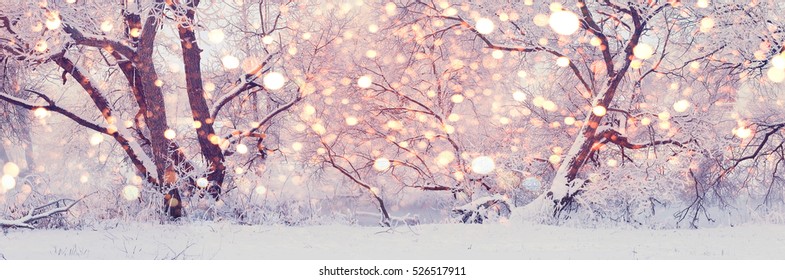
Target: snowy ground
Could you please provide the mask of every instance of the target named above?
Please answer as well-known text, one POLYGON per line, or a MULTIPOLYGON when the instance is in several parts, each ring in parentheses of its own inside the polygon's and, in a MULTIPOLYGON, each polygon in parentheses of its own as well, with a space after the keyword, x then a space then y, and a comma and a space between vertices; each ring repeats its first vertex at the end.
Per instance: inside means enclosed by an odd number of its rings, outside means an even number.
POLYGON ((785 259, 785 225, 745 225, 733 227, 692 230, 581 229, 527 224, 493 224, 483 225, 441 224, 421 225, 410 228, 405 226, 387 231, 381 228, 337 225, 297 227, 271 226, 244 226, 225 223, 203 223, 184 225, 123 224, 114 227, 67 231, 61 230, 11 230, 0 238, 0 259, 210 259, 723 259, 785 259))

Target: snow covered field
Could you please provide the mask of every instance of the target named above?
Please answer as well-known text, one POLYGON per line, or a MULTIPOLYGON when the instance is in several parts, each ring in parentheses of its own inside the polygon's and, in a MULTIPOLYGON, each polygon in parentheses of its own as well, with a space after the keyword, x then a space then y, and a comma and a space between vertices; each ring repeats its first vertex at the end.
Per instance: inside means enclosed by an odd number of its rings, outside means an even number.
POLYGON ((295 227, 275 226, 243 226, 226 223, 206 223, 179 225, 123 224, 113 227, 76 230, 11 230, 0 237, 0 258, 10 259, 353 259, 550 259, 785 259, 785 225, 745 225, 721 228, 664 230, 612 229, 581 229, 530 224, 493 224, 479 225, 457 224, 434 224, 409 227, 404 226, 389 230, 377 227, 364 227, 340 225, 295 227))

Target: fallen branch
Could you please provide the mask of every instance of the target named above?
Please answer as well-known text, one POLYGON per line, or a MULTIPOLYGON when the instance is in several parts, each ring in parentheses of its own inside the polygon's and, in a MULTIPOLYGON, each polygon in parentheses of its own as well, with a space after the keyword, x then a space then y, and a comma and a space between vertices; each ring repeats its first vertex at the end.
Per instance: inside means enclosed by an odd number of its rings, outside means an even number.
POLYGON ((13 227, 22 228, 35 229, 32 223, 38 220, 51 217, 57 214, 69 211, 75 205, 87 197, 96 193, 94 192, 76 200, 70 199, 60 199, 32 209, 24 216, 15 220, 6 220, 0 219, 0 227, 5 228, 13 227))

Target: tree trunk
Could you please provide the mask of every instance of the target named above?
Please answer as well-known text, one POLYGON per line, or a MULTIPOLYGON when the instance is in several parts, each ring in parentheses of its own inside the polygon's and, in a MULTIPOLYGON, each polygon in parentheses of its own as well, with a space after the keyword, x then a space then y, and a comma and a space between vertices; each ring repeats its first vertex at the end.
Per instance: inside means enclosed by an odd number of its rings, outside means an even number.
MULTIPOLYGON (((580 193, 585 185, 585 181, 576 179, 580 170, 583 166, 588 158, 598 140, 598 135, 597 131, 601 124, 604 116, 599 116, 590 111, 579 133, 576 137, 564 160, 562 162, 551 185, 550 190, 539 197, 529 207, 543 207, 546 209, 551 209, 554 217, 558 217, 563 210, 571 205, 574 200, 574 196, 580 193)), ((601 106, 609 109, 619 86, 625 74, 629 67, 630 62, 629 57, 618 72, 612 73, 608 84, 608 88, 601 94, 595 97, 593 104, 595 106, 601 106)), ((637 36, 634 36, 631 45, 637 44, 637 36)), ((628 47, 627 52, 632 53, 631 47, 628 47)))
MULTIPOLYGON (((564 159, 557 172, 552 183, 549 191, 544 194, 544 199, 553 203, 553 215, 558 216, 561 211, 572 203, 574 195, 579 193, 584 184, 576 181, 578 173, 583 165, 584 165, 596 142, 597 134, 597 130, 604 116, 599 116, 590 112, 564 159)), ((595 106, 600 106, 607 108, 609 107, 619 83, 615 83, 603 94, 596 98, 595 106)))
MULTIPOLYGON (((599 116, 590 111, 579 133, 574 140, 568 153, 560 166, 548 192, 544 193, 526 208, 538 207, 552 210, 553 217, 558 217, 563 210, 572 205, 575 195, 579 194, 584 187, 586 181, 577 179, 578 173, 585 163, 599 137, 597 131, 605 114, 599 116)), ((614 70, 614 60, 609 51, 607 38, 601 33, 597 34, 605 48, 603 54, 608 78, 607 89, 595 97, 592 106, 602 106, 607 110, 611 106, 618 89, 628 70, 633 56, 633 49, 638 43, 645 26, 636 12, 632 16, 635 29, 623 51, 624 58, 618 70, 614 70)), ((586 24, 595 30, 601 30, 593 20, 588 9, 584 4, 580 8, 586 24)))
POLYGON ((165 192, 164 201, 166 212, 171 220, 182 216, 180 195, 176 183, 178 174, 170 161, 173 144, 170 140, 165 138, 164 134, 168 127, 165 102, 161 88, 154 83, 159 79, 153 60, 153 55, 155 40, 160 23, 159 18, 165 7, 165 3, 157 0, 152 11, 145 21, 137 46, 137 54, 132 58, 138 74, 146 109, 144 113, 145 124, 149 130, 150 142, 154 162, 158 176, 159 187, 160 191, 165 192))
POLYGON ((184 216, 183 206, 182 205, 182 201, 179 189, 175 188, 171 188, 168 192, 164 197, 164 211, 170 219, 176 219, 184 216))
POLYGON ((213 198, 218 199, 220 194, 225 175, 224 156, 218 144, 209 140, 216 137, 208 106, 204 96, 203 84, 201 66, 201 50, 198 45, 196 37, 192 27, 195 9, 199 2, 194 0, 191 4, 185 15, 188 25, 178 24, 178 30, 180 38, 185 71, 187 93, 192 114, 194 120, 200 124, 196 126, 197 137, 201 153, 205 159, 209 166, 208 180, 212 183, 208 191, 213 198))

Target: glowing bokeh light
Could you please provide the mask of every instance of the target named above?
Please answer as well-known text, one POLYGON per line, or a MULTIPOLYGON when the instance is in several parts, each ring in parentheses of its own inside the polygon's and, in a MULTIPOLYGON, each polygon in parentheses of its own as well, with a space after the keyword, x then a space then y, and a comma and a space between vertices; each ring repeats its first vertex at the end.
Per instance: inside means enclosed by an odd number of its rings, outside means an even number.
POLYGON ((172 140, 177 136, 177 134, 174 130, 170 129, 166 129, 164 133, 164 137, 167 139, 172 140))
POLYGON ((574 34, 578 30, 580 26, 580 22, 577 15, 569 11, 558 11, 552 13, 549 18, 548 23, 551 28, 558 34, 568 36, 574 34))
POLYGON ((565 67, 569 66, 570 62, 569 58, 565 57, 558 57, 556 61, 557 66, 561 67, 565 67))
POLYGON ((244 154, 248 153, 249 149, 248 148, 245 144, 238 144, 236 147, 236 151, 240 154, 244 154))
POLYGON ((739 127, 741 128, 737 128, 734 130, 734 134, 738 137, 742 139, 745 139, 751 136, 752 134, 752 130, 746 127, 739 127))
POLYGON ((284 76, 280 73, 276 72, 270 72, 264 76, 263 81, 264 87, 269 90, 277 90, 282 88, 285 84, 286 80, 284 76))
POLYGON ((350 126, 358 125, 359 121, 356 117, 352 117, 350 116, 345 119, 346 124, 350 126))
POLYGON ((45 21, 45 25, 47 29, 52 30, 56 29, 60 27, 62 22, 61 21, 58 14, 54 13, 50 18, 45 21))
POLYGON ((502 59, 504 56, 504 52, 500 50, 494 50, 492 53, 492 57, 495 59, 502 59))
POLYGON ((364 76, 359 77, 357 81, 357 86, 361 88, 368 88, 372 86, 372 81, 371 77, 367 75, 362 75, 364 76))
POLYGON ((215 90, 216 89, 216 85, 214 83, 210 82, 206 82, 204 85, 204 90, 210 92, 215 90))
POLYGON ((701 18, 699 30, 704 33, 711 31, 711 29, 715 26, 715 22, 713 18, 707 17, 706 17, 702 19, 701 18))
POLYGON ((137 186, 128 185, 123 188, 122 193, 123 198, 129 201, 135 200, 139 198, 140 196, 140 190, 137 186))
POLYGON ((772 67, 767 70, 767 78, 771 81, 775 83, 780 83, 784 81, 785 81, 785 69, 778 68, 776 67, 772 67))
POLYGON ((389 159, 383 157, 379 157, 374 161, 373 168, 378 171, 384 171, 388 169, 391 165, 391 163, 389 159))
POLYGON ((239 67, 240 65, 240 60, 236 57, 231 55, 227 55, 223 57, 222 56, 221 62, 222 60, 222 65, 227 69, 235 69, 239 67))
POLYGON ((670 121, 663 121, 658 124, 659 128, 663 130, 667 130, 671 128, 671 124, 670 121))
POLYGON ((607 110, 605 107, 601 106, 596 106, 592 108, 592 113, 597 116, 602 116, 606 115, 607 111, 607 110))
POLYGON ((673 107, 676 112, 684 112, 688 110, 691 106, 690 102, 687 100, 683 99, 678 101, 673 104, 673 107))
POLYGON ((394 130, 399 130, 403 129, 403 124, 401 121, 395 120, 390 120, 386 122, 386 125, 389 129, 394 130))
POLYGON ((51 116, 50 115, 49 111, 44 108, 40 107, 38 108, 36 108, 33 112, 34 116, 39 119, 43 119, 49 116, 51 116))
POLYGON ((37 52, 41 52, 41 53, 45 52, 48 48, 48 43, 42 39, 35 44, 34 48, 37 52))
POLYGON ((200 188, 204 189, 205 188, 208 186, 209 182, 207 178, 201 177, 203 178, 198 178, 196 181, 196 185, 200 188))
POLYGON ((8 175, 3 175, 0 179, 0 184, 2 187, 2 191, 5 192, 14 188, 15 188, 16 183, 16 179, 12 176, 8 175))
POLYGON ((389 2, 385 4, 385 11, 387 15, 391 16, 396 14, 397 7, 396 4, 392 3, 393 2, 389 2))
POLYGON ((542 107, 543 103, 545 103, 546 100, 541 96, 535 96, 533 100, 532 101, 533 105, 535 105, 537 107, 542 107))
POLYGON ((294 151, 301 151, 303 148, 303 144, 300 142, 294 142, 291 146, 294 151))
POLYGON ((106 20, 102 22, 100 28, 103 32, 110 32, 113 28, 114 27, 112 22, 108 20, 106 20))
POLYGON ((139 28, 133 28, 129 31, 129 35, 134 38, 137 38, 141 36, 141 34, 142 30, 139 28))
POLYGON ((654 51, 653 47, 647 44, 643 43, 638 43, 633 49, 633 53, 636 58, 643 60, 653 57, 654 51))
POLYGON ((546 100, 542 105, 543 109, 550 112, 555 112, 558 108, 558 107, 555 102, 554 102, 550 100, 546 100))
POLYGON ((601 46, 602 44, 602 40, 597 37, 592 37, 590 40, 590 45, 597 47, 601 46))
POLYGON ((471 165, 472 171, 479 174, 488 174, 492 172, 495 168, 495 164, 493 159, 487 156, 480 156, 472 160, 471 165))
POLYGON ((524 92, 520 91, 516 91, 514 92, 513 93, 513 98, 515 101, 522 102, 526 100, 526 95, 524 92))
POLYGON ((222 29, 214 29, 208 32, 208 38, 209 42, 213 44, 217 44, 221 43, 225 39, 225 35, 222 29))
POLYGON ((441 151, 436 158, 436 161, 437 165, 441 166, 445 166, 449 164, 453 161, 454 161, 456 157, 454 153, 450 151, 441 151))
POLYGON ((665 111, 661 112, 657 115, 659 119, 663 121, 667 121, 671 118, 671 114, 669 112, 665 111))
POLYGON ((542 14, 538 14, 533 17, 533 21, 535 24, 536 25, 540 27, 544 27, 548 25, 550 20, 548 15, 542 14))
POLYGON ((772 66, 779 69, 785 69, 785 54, 780 54, 773 57, 772 56, 771 62, 772 66))
POLYGON ((486 35, 491 33, 495 30, 495 25, 493 21, 489 19, 485 18, 478 18, 475 24, 475 29, 476 29, 478 33, 486 35))
POLYGON ((17 177, 19 175, 20 171, 20 169, 18 165, 12 162, 7 162, 3 167, 3 173, 4 175, 8 175, 13 177, 17 177))
POLYGON ((96 146, 100 144, 104 141, 104 137, 103 134, 99 133, 95 133, 93 134, 92 134, 89 140, 89 143, 94 146, 96 146))
POLYGON ((326 128, 320 123, 315 123, 317 124, 313 124, 311 127, 314 132, 319 135, 322 135, 326 133, 326 128))

